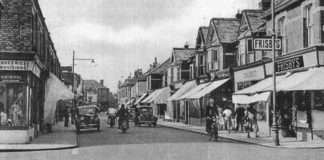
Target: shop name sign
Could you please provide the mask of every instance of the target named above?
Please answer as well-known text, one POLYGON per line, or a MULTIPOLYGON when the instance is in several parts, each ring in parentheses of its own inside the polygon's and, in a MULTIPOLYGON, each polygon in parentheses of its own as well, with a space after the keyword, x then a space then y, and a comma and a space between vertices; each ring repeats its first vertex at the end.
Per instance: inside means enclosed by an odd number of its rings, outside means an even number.
POLYGON ((0 60, 0 70, 27 70, 27 62, 25 61, 9 60, 0 60))
POLYGON ((20 82, 24 81, 24 79, 22 75, 5 74, 4 75, 0 75, 0 81, 5 82, 20 82))
POLYGON ((275 63, 276 69, 275 67, 276 71, 277 72, 278 72, 294 69, 304 67, 304 65, 303 56, 298 56, 300 57, 296 57, 281 61, 275 63))
MULTIPOLYGON (((256 38, 254 39, 253 40, 253 46, 254 50, 262 50, 271 51, 273 47, 273 43, 272 38, 256 38)), ((282 50, 282 44, 281 39, 276 39, 275 42, 275 50, 282 50)))

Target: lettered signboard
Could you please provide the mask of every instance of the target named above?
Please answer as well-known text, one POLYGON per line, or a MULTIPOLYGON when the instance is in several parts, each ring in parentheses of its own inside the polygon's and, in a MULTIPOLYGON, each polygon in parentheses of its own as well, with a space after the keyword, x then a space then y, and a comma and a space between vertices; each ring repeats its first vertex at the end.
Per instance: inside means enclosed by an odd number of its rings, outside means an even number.
MULTIPOLYGON (((273 46, 272 38, 268 37, 270 38, 254 38, 253 41, 253 46, 254 50, 258 50, 271 51, 273 46)), ((275 42, 275 50, 281 50, 282 48, 282 44, 281 39, 276 39, 275 42)))

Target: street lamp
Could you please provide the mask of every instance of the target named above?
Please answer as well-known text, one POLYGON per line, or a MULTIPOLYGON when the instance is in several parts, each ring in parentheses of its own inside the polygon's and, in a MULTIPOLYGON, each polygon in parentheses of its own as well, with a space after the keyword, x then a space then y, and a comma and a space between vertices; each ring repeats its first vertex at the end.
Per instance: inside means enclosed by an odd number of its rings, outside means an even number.
POLYGON ((278 124, 277 120, 276 105, 276 78, 275 61, 275 42, 276 38, 275 23, 275 0, 273 0, 271 1, 272 5, 271 4, 272 10, 271 8, 272 12, 272 50, 273 56, 272 60, 273 70, 273 105, 273 122, 272 127, 274 134, 274 140, 275 146, 279 146, 280 145, 279 141, 278 124))
POLYGON ((72 81, 72 91, 74 96, 73 99, 72 106, 73 110, 75 106, 74 107, 75 103, 74 105, 75 99, 75 94, 74 89, 75 91, 74 86, 74 68, 75 62, 76 60, 91 61, 91 63, 94 63, 95 62, 94 59, 89 59, 79 58, 75 58, 75 51, 73 51, 72 67, 72 78, 73 76, 72 81))

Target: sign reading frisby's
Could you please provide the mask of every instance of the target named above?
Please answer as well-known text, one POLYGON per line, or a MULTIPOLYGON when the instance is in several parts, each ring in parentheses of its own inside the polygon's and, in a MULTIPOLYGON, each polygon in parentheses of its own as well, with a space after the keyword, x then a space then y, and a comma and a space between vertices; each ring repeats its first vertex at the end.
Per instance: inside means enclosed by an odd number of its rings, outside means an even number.
MULTIPOLYGON (((268 51, 272 50, 273 46, 273 43, 272 38, 254 38, 253 41, 253 49, 256 50, 270 50, 268 51)), ((275 40, 274 47, 275 45, 275 50, 281 50, 282 48, 282 43, 280 38, 279 37, 275 40)))
POLYGON ((275 64, 276 68, 275 68, 277 73, 278 72, 294 69, 304 67, 304 63, 303 56, 300 56, 296 57, 288 59, 281 61, 276 62, 275 64))
POLYGON ((27 70, 27 61, 10 60, 9 60, 0 60, 0 70, 27 70))

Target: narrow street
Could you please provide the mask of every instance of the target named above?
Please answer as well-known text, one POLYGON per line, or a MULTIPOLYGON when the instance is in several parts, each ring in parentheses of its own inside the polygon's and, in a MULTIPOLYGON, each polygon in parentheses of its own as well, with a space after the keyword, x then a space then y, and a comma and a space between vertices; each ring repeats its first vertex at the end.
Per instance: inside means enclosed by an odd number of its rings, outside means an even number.
POLYGON ((266 160, 277 159, 292 159, 296 160, 315 159, 321 159, 324 154, 324 149, 300 150, 267 148, 254 145, 244 144, 222 139, 217 143, 208 141, 208 136, 184 131, 161 127, 134 127, 132 122, 129 131, 124 134, 115 128, 110 128, 106 123, 106 116, 102 117, 102 124, 101 131, 91 130, 93 129, 84 130, 78 135, 79 143, 79 147, 74 149, 31 152, 16 152, 0 153, 0 159, 22 159, 26 160, 45 159, 72 159, 76 160, 105 159, 113 160, 140 159, 146 160, 160 159, 171 160, 175 159, 179 160, 202 159, 206 160, 211 159, 245 159, 254 160, 262 159, 266 160))

